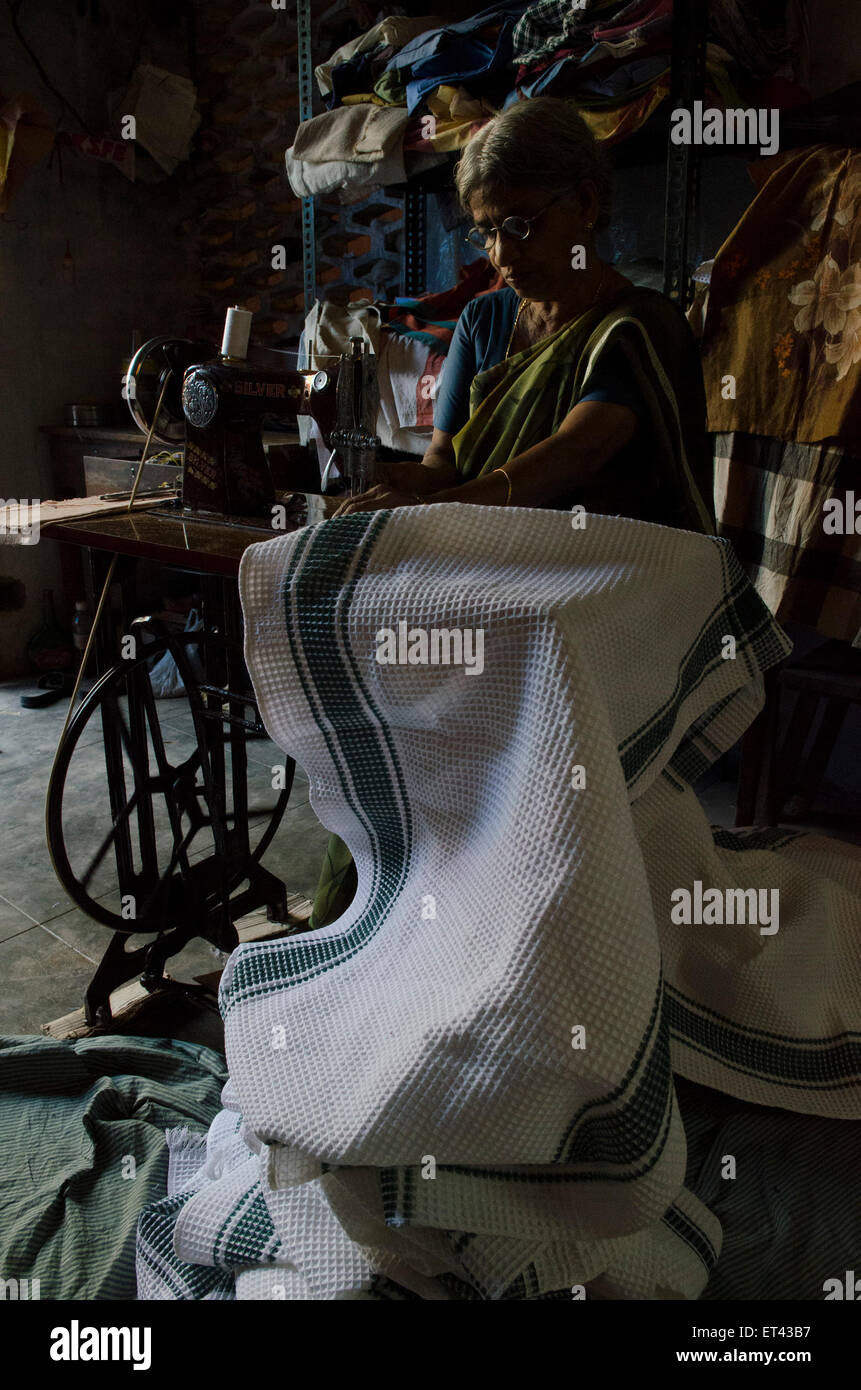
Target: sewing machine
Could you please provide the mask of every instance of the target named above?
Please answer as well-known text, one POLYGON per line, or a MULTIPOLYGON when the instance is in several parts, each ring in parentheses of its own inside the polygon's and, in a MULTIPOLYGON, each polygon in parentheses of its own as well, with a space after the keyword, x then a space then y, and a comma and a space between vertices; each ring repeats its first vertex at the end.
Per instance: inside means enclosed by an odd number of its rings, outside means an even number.
POLYGON ((124 393, 138 427, 165 445, 184 445, 181 490, 183 510, 236 516, 269 515, 275 496, 262 438, 266 419, 294 423, 301 414, 313 417, 330 452, 320 487, 325 492, 334 459, 353 496, 372 485, 379 440, 374 432, 378 400, 375 359, 361 338, 351 339, 349 351, 322 370, 289 370, 250 363, 246 356, 251 314, 229 309, 220 355, 205 345, 180 339, 156 338, 143 345, 133 357, 124 382, 124 393), (237 330, 237 314, 246 315, 237 330))

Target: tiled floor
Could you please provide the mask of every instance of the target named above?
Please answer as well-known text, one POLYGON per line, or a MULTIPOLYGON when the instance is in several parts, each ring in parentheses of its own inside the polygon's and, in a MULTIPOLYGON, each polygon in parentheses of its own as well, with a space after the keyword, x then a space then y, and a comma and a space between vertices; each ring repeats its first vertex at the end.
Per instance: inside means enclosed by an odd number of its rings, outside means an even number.
MULTIPOLYGON (((0 1034, 37 1033, 41 1025, 77 1008, 110 939, 110 931, 74 905, 57 878, 48 853, 45 830, 45 800, 52 763, 68 707, 68 698, 38 711, 21 708, 19 695, 35 688, 31 679, 0 684, 0 1034)), ((313 898, 327 837, 309 804, 307 780, 298 768, 285 815, 264 857, 264 866, 283 880, 288 890, 313 898)), ((81 860, 107 831, 107 793, 100 725, 83 733, 70 772, 63 818, 72 861, 75 847, 81 860)), ((268 739, 249 741, 249 799, 253 824, 261 824, 261 812, 274 803, 270 772, 284 757, 268 739)), ((161 700, 158 707, 169 759, 179 763, 189 747, 190 714, 185 700, 161 700)), ((204 941, 196 940, 168 962, 170 975, 187 980, 218 968, 221 958, 204 941)), ((95 899, 114 905, 109 861, 92 889, 95 899)), ((192 859, 209 853, 206 845, 192 852, 192 859)), ((144 937, 130 939, 133 947, 143 943, 144 937)))

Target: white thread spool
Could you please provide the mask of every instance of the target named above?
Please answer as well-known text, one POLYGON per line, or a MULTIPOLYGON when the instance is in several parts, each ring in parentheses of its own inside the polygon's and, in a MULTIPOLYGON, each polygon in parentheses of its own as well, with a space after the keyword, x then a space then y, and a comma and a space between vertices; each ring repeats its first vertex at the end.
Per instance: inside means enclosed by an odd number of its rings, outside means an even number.
POLYGON ((251 312, 236 306, 227 309, 221 348, 222 356, 237 359, 246 359, 252 319, 253 316, 251 312))

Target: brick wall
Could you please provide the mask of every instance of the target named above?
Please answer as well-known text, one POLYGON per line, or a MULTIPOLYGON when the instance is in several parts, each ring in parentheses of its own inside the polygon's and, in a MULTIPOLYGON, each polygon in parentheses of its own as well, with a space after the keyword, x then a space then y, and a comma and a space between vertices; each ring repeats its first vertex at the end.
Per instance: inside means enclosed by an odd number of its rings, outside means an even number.
MULTIPOLYGON (((195 0, 197 79, 202 119, 197 152, 189 172, 194 191, 194 211, 182 228, 195 242, 200 259, 206 308, 201 330, 206 336, 219 339, 226 307, 239 303, 255 312, 251 342, 263 347, 283 346, 298 337, 304 317, 300 200, 294 197, 285 174, 284 157, 298 126, 298 43, 294 7, 276 11, 268 0, 195 0), (284 245, 284 268, 273 268, 272 246, 284 245)), ((376 192, 359 205, 316 200, 318 296, 343 302, 365 296, 382 297, 398 293, 402 248, 402 199, 376 192)), ((312 3, 313 62, 322 61, 346 36, 345 23, 331 23, 332 4, 312 3)), ((314 113, 324 110, 314 84, 314 113)))

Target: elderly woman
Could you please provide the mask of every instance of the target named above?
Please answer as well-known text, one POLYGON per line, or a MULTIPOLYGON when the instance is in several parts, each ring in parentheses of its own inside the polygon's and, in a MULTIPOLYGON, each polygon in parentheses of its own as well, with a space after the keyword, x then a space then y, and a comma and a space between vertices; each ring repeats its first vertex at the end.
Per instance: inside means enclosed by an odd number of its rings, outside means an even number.
POLYGON ((609 183, 605 158, 573 105, 556 98, 539 98, 519 104, 489 121, 466 146, 454 175, 461 201, 474 221, 468 239, 485 251, 507 287, 472 301, 462 313, 453 337, 436 406, 433 438, 423 460, 382 465, 376 487, 343 503, 335 515, 432 501, 584 509, 709 532, 714 530, 711 461, 705 435, 705 399, 695 342, 681 311, 661 294, 635 286, 597 256, 595 234, 608 217, 609 183))
MULTIPOLYGON (((683 313, 662 294, 638 287, 600 260, 595 248, 595 232, 608 217, 609 185, 606 163, 586 124, 569 102, 540 97, 518 105, 489 121, 468 144, 457 165, 456 182, 462 203, 475 221, 468 238, 486 252, 508 287, 470 302, 456 326, 436 406, 433 439, 423 459, 383 465, 375 488, 343 503, 334 514, 435 502, 584 509, 712 533, 714 529, 712 466, 705 433, 705 397, 696 344, 683 313)), ((331 836, 310 925, 325 926, 347 909, 356 888, 355 867, 344 842, 331 836)))

